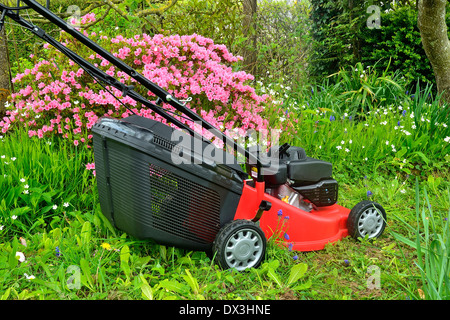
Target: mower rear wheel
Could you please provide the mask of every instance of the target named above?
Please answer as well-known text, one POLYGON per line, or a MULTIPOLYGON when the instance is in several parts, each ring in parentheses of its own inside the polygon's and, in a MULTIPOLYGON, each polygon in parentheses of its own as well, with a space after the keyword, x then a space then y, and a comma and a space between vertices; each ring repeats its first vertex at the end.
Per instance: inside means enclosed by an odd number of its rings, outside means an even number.
POLYGON ((374 238, 378 238, 383 232, 385 228, 386 224, 386 213, 384 209, 381 205, 377 203, 372 201, 364 200, 355 205, 352 209, 348 217, 347 224, 347 228, 350 236, 351 236, 355 239, 368 237, 370 239, 374 238))
POLYGON ((234 220, 229 223, 219 230, 212 247, 216 261, 223 269, 234 268, 239 271, 254 267, 258 267, 265 257, 266 243, 266 239, 264 233, 258 225, 249 220, 234 220))

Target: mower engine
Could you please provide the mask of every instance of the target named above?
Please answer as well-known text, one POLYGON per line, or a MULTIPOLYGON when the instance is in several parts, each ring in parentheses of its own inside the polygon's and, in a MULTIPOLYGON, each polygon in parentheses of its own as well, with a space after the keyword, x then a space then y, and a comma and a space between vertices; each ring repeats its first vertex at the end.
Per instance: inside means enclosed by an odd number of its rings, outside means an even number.
MULTIPOLYGON (((311 211, 313 207, 321 207, 330 206, 336 203, 338 198, 338 184, 336 180, 332 178, 332 164, 328 162, 309 157, 308 158, 303 148, 284 144, 285 145, 272 147, 265 155, 258 148, 254 153, 262 159, 264 159, 266 164, 278 163, 276 166, 267 166, 262 168, 264 179, 266 186, 266 193, 305 211, 311 211)), ((257 166, 247 165, 247 171, 252 173, 253 179, 256 179, 257 166)))

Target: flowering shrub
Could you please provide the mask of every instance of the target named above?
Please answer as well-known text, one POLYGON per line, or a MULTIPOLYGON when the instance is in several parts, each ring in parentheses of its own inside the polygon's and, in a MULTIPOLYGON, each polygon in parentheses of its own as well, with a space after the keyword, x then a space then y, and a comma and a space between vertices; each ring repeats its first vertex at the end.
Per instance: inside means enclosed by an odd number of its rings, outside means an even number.
MULTIPOLYGON (((86 35, 152 81, 160 86, 179 99, 193 98, 186 105, 199 114, 207 121, 231 135, 237 130, 241 136, 248 129, 262 130, 267 128, 269 124, 264 115, 265 109, 274 114, 274 102, 268 95, 258 95, 248 83, 254 77, 244 72, 233 72, 232 65, 242 58, 233 56, 224 45, 215 44, 212 40, 195 34, 186 36, 137 35, 132 38, 125 38, 121 35, 112 38, 92 32, 88 35, 85 31, 86 35)), ((16 90, 11 96, 12 102, 0 124, 3 134, 15 126, 27 126, 29 137, 36 136, 40 138, 50 135, 58 135, 73 140, 74 144, 87 143, 93 137, 88 133, 99 117, 106 115, 119 118, 131 115, 113 96, 98 86, 86 72, 60 52, 46 44, 41 57, 32 56, 34 67, 16 75, 13 80, 16 90)), ((135 80, 113 66, 107 61, 62 31, 60 40, 64 45, 120 81, 130 85, 134 84, 135 80)), ((128 97, 122 97, 122 93, 114 88, 107 88, 136 114, 166 123, 167 121, 147 108, 143 108, 135 101, 128 97)), ((156 100, 153 94, 140 85, 134 89, 151 100, 156 100)), ((93 22, 96 15, 90 14, 82 18, 81 23, 93 22)), ((194 123, 181 117, 174 116, 194 129, 194 123)), ((170 105, 164 104, 164 108, 175 111, 170 105)))

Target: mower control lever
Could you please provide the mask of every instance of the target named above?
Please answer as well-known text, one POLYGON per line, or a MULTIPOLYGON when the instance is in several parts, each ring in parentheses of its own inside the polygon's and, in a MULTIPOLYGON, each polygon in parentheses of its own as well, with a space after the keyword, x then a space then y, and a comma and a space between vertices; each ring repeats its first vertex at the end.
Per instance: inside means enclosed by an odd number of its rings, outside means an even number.
POLYGON ((272 206, 271 202, 264 200, 262 200, 259 206, 259 208, 256 215, 255 216, 252 220, 253 222, 257 222, 261 217, 264 211, 268 211, 270 210, 272 206))
POLYGON ((276 146, 272 147, 269 151, 271 157, 273 157, 275 156, 274 153, 278 153, 278 158, 281 159, 283 155, 283 154, 287 154, 289 156, 286 151, 290 148, 290 145, 288 143, 284 143, 284 144, 280 146, 276 146))
POLYGON ((286 152, 290 147, 291 146, 287 143, 285 143, 281 146, 280 146, 278 151, 279 153, 279 154, 280 159, 282 155, 286 153, 286 152))

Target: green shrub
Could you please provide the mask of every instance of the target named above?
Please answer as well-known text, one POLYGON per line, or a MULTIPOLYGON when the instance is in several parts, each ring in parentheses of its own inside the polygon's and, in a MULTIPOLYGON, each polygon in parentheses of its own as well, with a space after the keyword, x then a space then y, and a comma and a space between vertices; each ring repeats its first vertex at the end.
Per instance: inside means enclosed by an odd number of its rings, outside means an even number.
MULTIPOLYGON (((420 32, 417 25, 417 11, 415 6, 382 2, 383 1, 338 1, 312 0, 311 21, 311 32, 314 42, 309 71, 314 78, 319 79, 336 72, 341 68, 361 62, 365 65, 376 66, 377 72, 383 72, 389 65, 390 71, 400 71, 405 78, 408 85, 407 90, 415 87, 417 81, 431 84, 435 83, 433 71, 422 46, 420 32), (370 5, 376 5, 380 10, 380 28, 369 28, 366 23, 371 14, 366 12, 370 5)), ((450 5, 447 7, 447 25, 450 25, 450 5)))
POLYGON ((385 69, 389 64, 392 70, 399 70, 406 79, 407 83, 414 87, 417 81, 424 83, 435 83, 432 67, 428 59, 422 46, 420 32, 417 25, 417 11, 413 8, 404 7, 381 13, 381 29, 365 29, 361 34, 363 40, 363 44, 361 48, 361 61, 367 65, 375 65, 378 70, 385 69))
POLYGON ((385 10, 389 8, 391 4, 381 1, 370 1, 356 0, 352 1, 342 0, 333 1, 321 0, 311 0, 312 7, 310 12, 311 26, 311 35, 313 39, 313 51, 309 67, 310 74, 315 78, 319 79, 336 72, 341 68, 348 64, 353 65, 362 60, 361 59, 362 34, 368 30, 366 22, 370 15, 367 11, 368 7, 372 5, 377 5, 381 10, 385 10))

